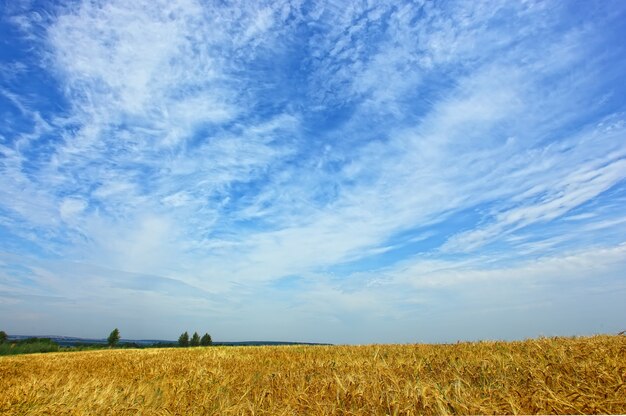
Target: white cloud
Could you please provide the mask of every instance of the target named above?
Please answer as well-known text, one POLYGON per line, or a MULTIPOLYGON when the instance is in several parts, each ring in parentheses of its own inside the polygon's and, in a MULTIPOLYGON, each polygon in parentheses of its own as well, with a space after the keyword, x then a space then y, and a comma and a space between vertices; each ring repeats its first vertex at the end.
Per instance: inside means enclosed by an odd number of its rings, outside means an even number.
POLYGON ((87 206, 87 204, 84 200, 75 198, 64 198, 59 209, 61 217, 63 220, 70 223, 74 221, 77 215, 79 215, 84 211, 87 206))
POLYGON ((594 279, 594 276, 605 275, 618 278, 620 269, 626 260, 626 245, 622 244, 617 246, 608 248, 597 248, 576 252, 564 253, 554 256, 540 257, 525 261, 519 261, 509 266, 497 265, 489 267, 480 258, 467 262, 441 261, 427 261, 416 259, 402 266, 395 267, 385 272, 392 280, 409 284, 414 287, 441 287, 480 282, 496 284, 514 281, 520 281, 530 285, 543 281, 552 284, 556 281, 575 281, 579 279, 594 279))
MULTIPOLYGON (((443 246, 444 250, 455 251, 472 251, 500 236, 535 223, 547 222, 555 219, 611 188, 626 178, 626 160, 619 158, 625 155, 626 149, 622 149, 617 153, 609 154, 580 166, 565 162, 565 166, 571 166, 570 170, 560 172, 561 176, 554 169, 550 170, 551 176, 546 182, 532 188, 525 196, 532 202, 506 210, 495 215, 495 222, 484 227, 455 235, 443 246), (535 195, 542 195, 539 201, 535 202, 535 195)), ((616 130, 605 136, 603 140, 619 140, 626 135, 626 130, 616 130)), ((554 154, 555 159, 574 158, 583 155, 554 154)), ((579 146, 576 153, 585 151, 587 147, 579 146)), ((583 143, 587 138, 581 138, 583 143)), ((595 131, 590 135, 596 135, 595 131)))

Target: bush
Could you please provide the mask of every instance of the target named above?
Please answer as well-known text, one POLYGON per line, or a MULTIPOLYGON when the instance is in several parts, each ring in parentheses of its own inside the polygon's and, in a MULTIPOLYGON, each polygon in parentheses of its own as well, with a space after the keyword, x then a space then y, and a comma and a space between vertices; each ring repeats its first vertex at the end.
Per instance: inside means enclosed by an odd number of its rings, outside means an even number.
POLYGON ((29 339, 13 342, 7 342, 0 344, 0 355, 30 354, 31 353, 57 352, 60 350, 59 345, 49 339, 41 338, 29 338, 29 339))

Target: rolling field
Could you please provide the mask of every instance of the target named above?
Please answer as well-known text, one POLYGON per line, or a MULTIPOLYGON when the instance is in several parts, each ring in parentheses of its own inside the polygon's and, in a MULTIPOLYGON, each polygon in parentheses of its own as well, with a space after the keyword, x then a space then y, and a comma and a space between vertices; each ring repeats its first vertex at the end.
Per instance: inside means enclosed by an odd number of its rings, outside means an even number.
POLYGON ((173 349, 113 350, 25 355, 0 358, 0 414, 111 414, 308 415, 460 414, 523 413, 561 414, 592 413, 626 413, 626 336, 596 336, 583 338, 545 338, 520 342, 487 342, 444 345, 296 346, 249 347, 220 347, 173 349))

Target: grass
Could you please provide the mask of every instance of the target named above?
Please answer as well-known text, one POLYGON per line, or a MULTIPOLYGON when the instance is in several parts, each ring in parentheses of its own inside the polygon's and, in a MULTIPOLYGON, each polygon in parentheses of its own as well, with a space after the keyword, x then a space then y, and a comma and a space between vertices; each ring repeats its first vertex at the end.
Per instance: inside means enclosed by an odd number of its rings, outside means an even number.
POLYGON ((0 414, 126 414, 293 415, 308 414, 331 415, 495 414, 568 414, 587 413, 626 414, 626 336, 596 336, 583 338, 546 338, 516 342, 484 342, 447 345, 297 346, 239 347, 216 347, 179 349, 109 350, 0 357, 0 414))

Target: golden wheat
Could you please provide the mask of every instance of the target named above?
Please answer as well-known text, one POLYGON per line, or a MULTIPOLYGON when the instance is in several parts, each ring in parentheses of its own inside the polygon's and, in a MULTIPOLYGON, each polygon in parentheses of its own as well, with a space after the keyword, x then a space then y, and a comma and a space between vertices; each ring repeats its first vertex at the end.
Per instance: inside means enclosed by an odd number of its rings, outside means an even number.
POLYGON ((446 345, 299 346, 190 348, 186 349, 110 350, 0 357, 0 414, 88 414, 307 415, 341 415, 494 414, 540 413, 545 414, 608 413, 626 413, 626 336, 596 336, 584 338, 545 338, 520 342, 483 342, 446 345))

